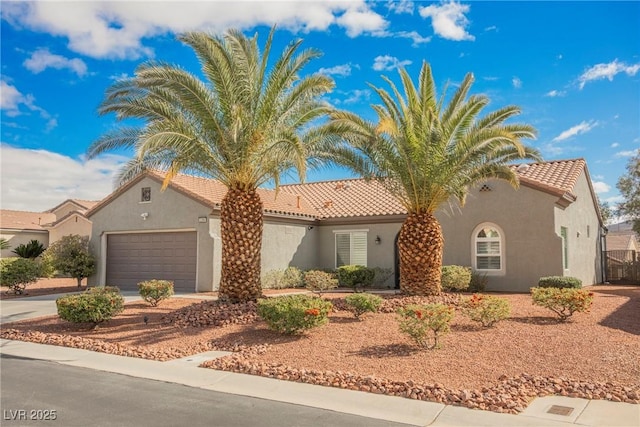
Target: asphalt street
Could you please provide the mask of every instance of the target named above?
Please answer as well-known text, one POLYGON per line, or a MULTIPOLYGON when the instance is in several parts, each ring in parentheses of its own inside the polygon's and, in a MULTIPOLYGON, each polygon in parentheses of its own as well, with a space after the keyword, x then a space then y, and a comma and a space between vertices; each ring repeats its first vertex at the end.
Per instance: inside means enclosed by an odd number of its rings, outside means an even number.
POLYGON ((193 388, 175 384, 130 377, 123 375, 64 365, 53 362, 2 355, 0 362, 0 398, 1 414, 0 423, 3 427, 16 426, 152 426, 156 427, 165 426, 223 426, 227 427, 246 426, 364 426, 403 426, 407 425, 302 406, 193 388))

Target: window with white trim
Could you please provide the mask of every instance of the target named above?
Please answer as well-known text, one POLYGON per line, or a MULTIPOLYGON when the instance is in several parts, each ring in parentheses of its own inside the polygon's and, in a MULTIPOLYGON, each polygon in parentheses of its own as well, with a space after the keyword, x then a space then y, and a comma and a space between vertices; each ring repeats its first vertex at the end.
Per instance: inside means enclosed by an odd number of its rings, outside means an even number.
POLYGON ((562 250, 563 266, 564 270, 569 268, 568 263, 568 231, 567 227, 561 227, 560 230, 560 234, 562 241, 562 250))
POLYGON ((504 235, 500 228, 494 224, 488 223, 479 225, 474 231, 472 238, 473 264, 473 268, 478 271, 489 273, 499 274, 504 273, 504 235))
POLYGON ((345 265, 356 265, 367 266, 367 231, 353 231, 349 232, 335 232, 336 268, 345 265))

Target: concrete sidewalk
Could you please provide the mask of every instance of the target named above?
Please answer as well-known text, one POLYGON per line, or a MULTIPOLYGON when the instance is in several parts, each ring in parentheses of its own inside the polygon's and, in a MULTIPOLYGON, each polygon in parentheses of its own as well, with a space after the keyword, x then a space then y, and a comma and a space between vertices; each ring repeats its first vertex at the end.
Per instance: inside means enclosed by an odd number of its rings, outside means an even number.
MULTIPOLYGON (((72 366, 76 366, 205 389, 325 409, 384 420, 422 426, 581 426, 617 426, 640 427, 640 405, 570 398, 555 396, 537 398, 519 415, 502 414, 403 398, 333 388, 199 368, 199 363, 229 354, 225 352, 209 352, 165 362, 152 361, 93 352, 85 350, 8 340, 0 340, 0 352, 6 355, 45 360, 72 366)), ((55 314, 55 295, 24 299, 2 300, 0 305, 2 324, 20 319, 55 314)), ((126 299, 135 300, 135 295, 127 295, 126 299)))

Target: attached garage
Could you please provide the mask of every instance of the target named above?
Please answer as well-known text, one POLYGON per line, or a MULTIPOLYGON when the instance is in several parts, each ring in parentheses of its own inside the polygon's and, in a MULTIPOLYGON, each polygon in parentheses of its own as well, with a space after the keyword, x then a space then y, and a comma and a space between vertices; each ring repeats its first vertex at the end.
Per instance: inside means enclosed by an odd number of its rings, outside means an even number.
POLYGON ((137 290, 137 283, 144 280, 157 279, 170 280, 174 282, 175 291, 194 292, 196 289, 197 251, 197 235, 195 231, 180 232, 159 232, 112 234, 107 234, 106 279, 107 284, 117 286, 122 290, 137 290))

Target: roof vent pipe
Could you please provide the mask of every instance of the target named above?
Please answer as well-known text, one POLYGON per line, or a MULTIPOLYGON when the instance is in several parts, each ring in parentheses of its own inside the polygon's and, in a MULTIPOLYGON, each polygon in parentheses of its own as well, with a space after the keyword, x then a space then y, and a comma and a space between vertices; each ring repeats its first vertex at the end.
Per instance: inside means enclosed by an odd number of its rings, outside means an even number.
POLYGON ((301 207, 301 196, 299 195, 297 195, 297 201, 296 206, 299 210, 301 207))

